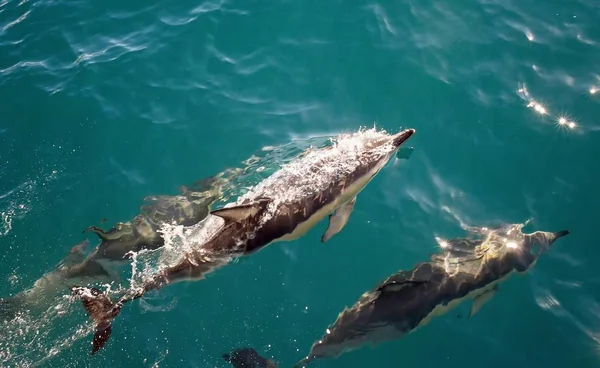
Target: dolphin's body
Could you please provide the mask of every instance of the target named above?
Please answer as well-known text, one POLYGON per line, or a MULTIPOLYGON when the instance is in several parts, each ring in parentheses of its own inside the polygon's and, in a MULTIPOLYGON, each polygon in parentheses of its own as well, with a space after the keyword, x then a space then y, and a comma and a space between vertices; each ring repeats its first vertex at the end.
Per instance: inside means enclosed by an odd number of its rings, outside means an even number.
POLYGON ((206 218, 210 210, 210 205, 217 200, 224 185, 238 173, 239 169, 228 169, 213 177, 201 180, 189 186, 180 186, 181 194, 173 196, 165 195, 144 198, 146 203, 141 208, 140 213, 126 223, 119 222, 107 232, 93 225, 84 231, 92 231, 100 237, 101 242, 89 256, 85 257, 84 252, 90 241, 86 240, 73 247, 69 254, 56 267, 39 278, 32 287, 8 298, 0 298, 0 319, 12 319, 21 309, 46 308, 60 291, 65 290, 68 284, 107 281, 115 278, 105 269, 111 262, 128 260, 130 252, 137 252, 144 249, 156 249, 164 245, 162 234, 158 231, 164 223, 187 226, 195 224, 206 218))
POLYGON ((524 234, 521 230, 524 224, 513 224, 494 229, 480 228, 469 238, 461 238, 448 241, 437 240, 443 250, 431 256, 430 261, 418 264, 411 270, 399 271, 362 296, 356 304, 340 313, 336 321, 331 325, 321 339, 314 343, 308 356, 295 365, 296 368, 305 366, 310 362, 319 358, 333 358, 367 344, 375 345, 382 342, 397 339, 427 324, 433 317, 442 315, 467 299, 473 299, 469 316, 473 316, 496 292, 498 284, 515 273, 524 273, 533 267, 538 258, 557 239, 568 234, 567 230, 554 233, 537 231, 530 234, 524 234))
POLYGON ((261 182, 233 203, 211 213, 203 225, 203 229, 216 228, 193 249, 187 252, 179 263, 161 270, 139 288, 124 296, 114 304, 101 290, 93 288, 72 287, 72 291, 79 296, 96 325, 92 355, 105 344, 111 333, 111 322, 119 313, 124 303, 140 297, 147 292, 178 281, 200 279, 213 270, 228 263, 232 258, 251 254, 274 242, 294 240, 302 236, 320 221, 329 216, 329 225, 321 240, 325 242, 342 229, 351 213, 358 194, 388 162, 402 144, 416 132, 412 128, 393 135, 373 130, 338 137, 332 146, 308 151, 261 182))
POLYGON ((238 348, 240 349, 235 349, 229 353, 221 355, 226 362, 232 363, 230 364, 235 368, 277 368, 278 364, 274 360, 270 359, 266 359, 259 355, 255 349, 251 348, 238 348))

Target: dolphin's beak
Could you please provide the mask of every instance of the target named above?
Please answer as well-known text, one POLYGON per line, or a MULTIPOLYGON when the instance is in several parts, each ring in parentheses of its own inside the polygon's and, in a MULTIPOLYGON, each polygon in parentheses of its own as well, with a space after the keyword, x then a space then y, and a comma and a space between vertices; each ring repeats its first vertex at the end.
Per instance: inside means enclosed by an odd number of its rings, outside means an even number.
POLYGON ((416 132, 415 129, 407 129, 397 134, 393 137, 393 143, 395 148, 397 148, 401 145, 406 141, 416 132))

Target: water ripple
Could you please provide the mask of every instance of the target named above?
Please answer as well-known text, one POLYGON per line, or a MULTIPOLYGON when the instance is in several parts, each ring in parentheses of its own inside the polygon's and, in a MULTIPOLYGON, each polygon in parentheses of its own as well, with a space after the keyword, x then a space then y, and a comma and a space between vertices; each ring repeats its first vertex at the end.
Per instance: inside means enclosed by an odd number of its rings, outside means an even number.
POLYGON ((27 17, 31 12, 31 10, 28 10, 16 19, 15 20, 5 24, 2 28, 2 32, 4 32, 8 30, 10 28, 18 24, 26 19, 27 17))
POLYGON ((65 35, 74 52, 79 55, 73 64, 89 64, 110 62, 116 60, 124 55, 146 49, 152 41, 151 41, 153 34, 156 30, 156 26, 150 25, 143 28, 122 36, 117 39, 100 35, 85 40, 85 42, 79 42, 71 35, 67 34, 65 35))
MULTIPOLYGON (((45 235, 20 245, 12 238, 27 239, 32 226, 20 233, 18 225, 34 218, 32 212, 44 213, 67 235, 73 230, 79 208, 45 213, 44 195, 50 176, 59 174, 72 156, 80 157, 68 178, 90 163, 102 173, 84 180, 101 185, 83 188, 78 198, 105 206, 104 197, 115 201, 115 208, 127 199, 113 191, 100 195, 104 186, 136 188, 178 184, 164 172, 181 172, 191 165, 204 175, 227 165, 227 155, 241 155, 253 147, 340 133, 376 119, 394 129, 403 124, 417 128, 415 156, 393 162, 401 170, 385 170, 365 192, 343 235, 344 258, 331 249, 314 251, 308 258, 318 266, 297 277, 310 246, 283 245, 280 262, 273 262, 272 251, 248 268, 271 274, 269 280, 283 277, 285 288, 267 294, 278 312, 292 294, 311 302, 311 318, 338 312, 334 301, 360 291, 367 277, 385 277, 384 267, 395 269, 426 255, 434 236, 448 236, 465 225, 524 220, 519 216, 530 216, 562 224, 591 224, 596 206, 593 191, 594 148, 600 121, 594 114, 600 104, 600 28, 596 19, 600 9, 598 0, 536 4, 513 0, 479 0, 471 4, 435 0, 425 3, 417 0, 369 1, 358 4, 313 1, 245 2, 237 0, 203 0, 195 2, 109 2, 100 4, 79 0, 0 0, 0 85, 3 101, 0 151, 5 146, 0 164, 0 232, 7 282, 12 289, 29 276, 23 271, 40 258, 32 254, 29 262, 20 262, 21 255, 41 250, 33 244, 45 235), (47 146, 77 139, 84 149, 75 153, 55 151, 58 163, 48 167, 47 146), (371 227, 374 247, 363 250, 361 226, 371 227), (314 288, 329 292, 329 302, 315 296, 314 288), (325 282, 329 280, 348 289, 345 295, 325 282), (349 280, 346 271, 350 266, 362 273, 349 280), (265 261, 281 269, 253 267, 265 261), (376 270, 367 266, 366 256, 372 257, 376 270), (35 150, 33 161, 25 160, 35 150)), ((582 336, 573 340, 599 347, 600 311, 591 257, 581 255, 584 241, 551 251, 547 259, 557 265, 549 276, 534 272, 531 303, 548 316, 582 336)), ((0 338, 0 364, 29 366, 76 358, 60 356, 66 346, 87 349, 87 342, 74 345, 91 327, 72 324, 56 333, 43 329, 51 323, 63 327, 53 310, 38 320, 31 318, 7 327, 15 342, 0 338)), ((188 358, 193 366, 201 359, 211 366, 214 352, 188 357, 178 329, 151 331, 134 319, 123 334, 139 352, 119 351, 104 361, 151 364, 148 354, 158 353, 160 364, 175 365, 188 358), (132 331, 140 332, 139 344, 128 339, 132 331)), ((222 331, 236 335, 242 325, 248 344, 255 344, 249 326, 289 345, 291 350, 304 349, 311 341, 297 342, 299 328, 273 328, 271 319, 226 321, 199 319, 184 312, 191 333, 201 329, 211 338, 189 342, 194 348, 229 343, 222 331)), ((231 309, 241 316, 248 309, 231 284, 247 290, 246 278, 223 278, 221 273, 203 296, 208 306, 241 304, 231 309)), ((189 311, 189 299, 140 302, 143 312, 161 310, 189 311)), ((526 351, 521 350, 497 364, 525 363, 526 351)), ((307 315, 304 306, 290 309, 289 321, 307 315)), ((506 339, 489 335, 487 341, 500 351, 506 339)), ((61 193, 53 192, 49 201, 64 201, 61 193)), ((59 190, 74 190, 73 178, 59 190)), ((363 356, 381 360, 382 353, 363 356)), ((369 360, 365 365, 386 366, 369 360)))
POLYGON ((54 170, 38 179, 28 180, 5 192, 0 194, 0 237, 8 235, 11 232, 14 220, 22 220, 33 208, 40 199, 40 195, 45 186, 57 178, 58 172, 54 170))

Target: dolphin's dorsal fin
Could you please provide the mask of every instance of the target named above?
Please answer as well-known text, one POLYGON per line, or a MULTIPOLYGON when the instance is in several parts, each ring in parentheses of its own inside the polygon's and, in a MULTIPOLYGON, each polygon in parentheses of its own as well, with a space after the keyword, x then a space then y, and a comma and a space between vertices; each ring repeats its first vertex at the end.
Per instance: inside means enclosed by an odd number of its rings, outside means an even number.
POLYGON ((211 212, 210 214, 213 215, 218 216, 229 222, 238 222, 247 218, 255 216, 266 208, 266 206, 271 200, 267 198, 262 198, 254 202, 249 204, 245 204, 232 207, 218 209, 211 212))
POLYGON ((329 223, 325 233, 321 236, 321 242, 325 243, 332 237, 343 229, 347 222, 354 208, 356 201, 356 196, 338 208, 334 213, 329 216, 329 223))
POLYGON ((83 230, 83 233, 90 232, 92 232, 98 235, 98 237, 102 240, 108 240, 107 233, 102 229, 96 226, 91 226, 83 230))

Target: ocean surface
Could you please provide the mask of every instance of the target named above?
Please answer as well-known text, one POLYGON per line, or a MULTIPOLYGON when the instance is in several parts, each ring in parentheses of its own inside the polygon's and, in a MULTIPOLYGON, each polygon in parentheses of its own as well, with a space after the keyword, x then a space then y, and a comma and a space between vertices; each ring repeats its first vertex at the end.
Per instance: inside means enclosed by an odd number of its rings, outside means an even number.
POLYGON ((600 244, 598 240, 600 163, 600 2, 592 0, 558 1, 479 0, 470 2, 400 0, 382 1, 190 1, 1 0, 0 9, 0 297, 8 297, 29 288, 86 237, 95 248, 99 238, 82 230, 105 219, 104 227, 135 217, 147 195, 177 195, 179 186, 212 176, 258 155, 261 167, 274 170, 308 144, 375 125, 392 133, 411 127, 417 131, 407 144, 411 154, 388 165, 360 195, 346 228, 324 245, 319 240, 327 225, 325 220, 298 241, 277 243, 223 268, 201 282, 177 283, 129 304, 114 323, 112 337, 101 352, 91 356, 92 322, 66 288, 43 313, 21 317, 3 325, 0 340, 0 367, 229 367, 220 355, 236 348, 249 347, 289 368, 305 356, 340 312, 389 275, 425 260, 438 248, 434 237, 453 238, 466 235, 460 224, 483 226, 532 220, 525 230, 568 231, 527 275, 510 278, 476 316, 467 319, 468 303, 402 339, 315 362, 314 367, 597 367, 600 363, 600 244))

